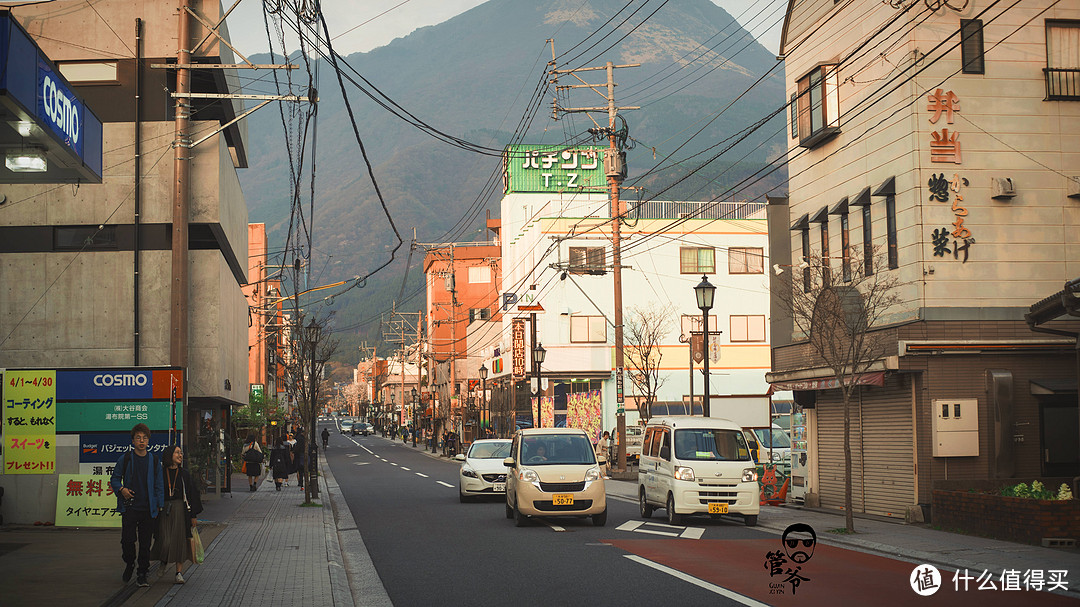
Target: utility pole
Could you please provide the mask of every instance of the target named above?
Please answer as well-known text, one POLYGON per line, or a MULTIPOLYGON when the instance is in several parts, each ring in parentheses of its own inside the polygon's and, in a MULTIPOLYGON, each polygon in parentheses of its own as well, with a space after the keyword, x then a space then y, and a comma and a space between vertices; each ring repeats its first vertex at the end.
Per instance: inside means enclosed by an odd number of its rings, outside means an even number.
POLYGON ((554 108, 555 113, 575 113, 606 112, 608 116, 608 126, 588 130, 595 135, 608 135, 609 149, 604 161, 605 172, 608 180, 612 231, 612 244, 615 345, 616 414, 618 445, 615 472, 626 473, 626 427, 624 397, 624 340, 621 262, 621 223, 625 210, 620 198, 620 187, 626 173, 625 153, 621 150, 628 133, 616 131, 616 119, 620 110, 641 109, 636 106, 617 107, 615 101, 614 90, 616 85, 614 79, 614 68, 640 67, 640 64, 615 65, 608 61, 604 67, 592 67, 563 70, 552 69, 551 73, 556 76, 556 89, 589 88, 606 98, 606 107, 559 108, 556 100, 554 108), (577 72, 603 70, 606 74, 605 94, 598 90, 602 85, 592 85, 577 76, 577 72), (583 84, 561 86, 557 85, 558 74, 570 74, 583 84))
MULTIPOLYGON (((176 98, 173 146, 174 150, 174 184, 172 194, 171 292, 170 321, 170 365, 186 369, 188 365, 188 346, 189 240, 188 236, 189 206, 189 184, 190 172, 189 157, 191 146, 188 133, 191 103, 190 99, 180 96, 189 94, 191 70, 185 67, 176 67, 176 98)), ((177 66, 191 65, 189 0, 180 0, 177 15, 178 19, 177 66)))

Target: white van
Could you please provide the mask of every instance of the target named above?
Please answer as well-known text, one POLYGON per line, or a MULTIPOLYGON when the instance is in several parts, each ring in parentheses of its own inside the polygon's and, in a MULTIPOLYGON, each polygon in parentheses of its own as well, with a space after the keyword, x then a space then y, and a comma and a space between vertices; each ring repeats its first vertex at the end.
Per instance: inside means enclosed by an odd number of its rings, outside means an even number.
POLYGON ((689 416, 651 418, 645 431, 638 477, 640 513, 643 519, 651 517, 654 509, 663 508, 667 511, 667 523, 680 526, 683 515, 706 514, 711 515, 740 514, 748 527, 756 525, 759 512, 759 488, 754 460, 741 426, 724 419, 689 416))

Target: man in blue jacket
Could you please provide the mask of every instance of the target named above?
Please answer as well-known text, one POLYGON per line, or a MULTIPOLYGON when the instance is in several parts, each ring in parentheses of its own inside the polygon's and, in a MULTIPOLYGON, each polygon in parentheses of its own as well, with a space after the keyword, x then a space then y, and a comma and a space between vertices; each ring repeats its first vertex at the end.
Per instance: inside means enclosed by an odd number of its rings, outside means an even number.
POLYGON ((122 515, 122 533, 121 540, 123 559, 126 564, 122 579, 125 583, 130 581, 136 562, 136 539, 139 545, 138 556, 137 585, 148 586, 147 577, 150 561, 149 555, 157 516, 164 503, 164 485, 161 465, 156 455, 148 452, 151 431, 144 423, 138 423, 131 429, 132 449, 120 456, 109 482, 118 501, 117 509, 122 515))

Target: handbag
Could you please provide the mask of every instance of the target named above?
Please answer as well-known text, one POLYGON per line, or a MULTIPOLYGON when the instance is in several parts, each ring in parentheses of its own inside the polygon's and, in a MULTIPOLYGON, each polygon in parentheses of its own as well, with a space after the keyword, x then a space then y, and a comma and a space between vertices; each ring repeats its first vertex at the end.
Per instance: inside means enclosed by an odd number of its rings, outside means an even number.
POLYGON ((244 461, 248 463, 258 464, 262 462, 264 456, 262 452, 254 448, 254 442, 248 449, 244 454, 244 461))
POLYGON ((192 536, 191 539, 191 548, 192 558, 195 563, 200 564, 204 562, 205 552, 198 532, 196 526, 191 529, 192 536))

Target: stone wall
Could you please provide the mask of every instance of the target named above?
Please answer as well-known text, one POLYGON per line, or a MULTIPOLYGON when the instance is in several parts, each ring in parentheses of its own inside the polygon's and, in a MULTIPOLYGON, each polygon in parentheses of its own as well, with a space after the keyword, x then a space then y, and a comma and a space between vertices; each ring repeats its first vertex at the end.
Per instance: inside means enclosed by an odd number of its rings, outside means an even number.
POLYGON ((971 491, 950 491, 935 490, 932 497, 933 523, 946 531, 957 531, 1004 540, 1039 545, 1043 538, 1063 538, 1080 540, 1080 500, 1039 500, 1003 496, 971 491))

